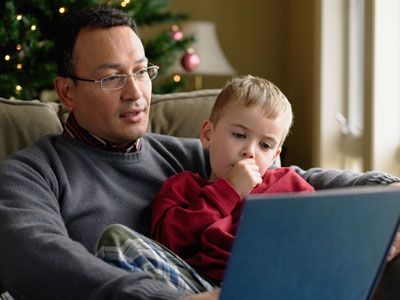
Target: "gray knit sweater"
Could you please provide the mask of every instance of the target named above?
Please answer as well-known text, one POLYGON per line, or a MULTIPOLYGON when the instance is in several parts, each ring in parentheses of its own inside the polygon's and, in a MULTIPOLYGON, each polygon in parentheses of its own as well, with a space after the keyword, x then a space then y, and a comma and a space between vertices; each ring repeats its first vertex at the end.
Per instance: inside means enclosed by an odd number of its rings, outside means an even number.
MULTIPOLYGON (((143 137, 141 150, 136 153, 124 154, 107 152, 92 148, 63 134, 59 136, 48 136, 41 139, 31 147, 16 153, 0 165, 0 277, 6 289, 17 299, 41 300, 120 299, 179 299, 182 295, 143 273, 131 273, 106 264, 93 255, 96 240, 107 225, 118 222, 145 234, 149 234, 150 224, 151 202, 164 180, 168 177, 184 170, 196 172, 205 177, 209 173, 206 166, 208 159, 197 140, 175 138, 150 134, 143 137)), ((389 183, 398 179, 379 173, 358 174, 338 171, 324 171, 317 169, 305 171, 294 169, 318 189, 362 184, 389 183)))

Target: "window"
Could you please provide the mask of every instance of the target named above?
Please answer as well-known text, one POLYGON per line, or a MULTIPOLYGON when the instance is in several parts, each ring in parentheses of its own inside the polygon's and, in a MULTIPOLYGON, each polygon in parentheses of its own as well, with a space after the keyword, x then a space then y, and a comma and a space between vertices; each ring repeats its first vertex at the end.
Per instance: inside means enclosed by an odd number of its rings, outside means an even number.
POLYGON ((374 0, 372 4, 371 54, 369 58, 372 61, 370 70, 367 70, 367 76, 371 76, 371 86, 366 89, 367 93, 371 95, 371 99, 367 99, 366 104, 368 122, 369 126, 366 131, 366 143, 365 164, 365 168, 372 169, 383 170, 396 175, 400 175, 400 161, 399 157, 400 135, 400 1, 396 0, 374 0))
POLYGON ((320 56, 317 84, 319 88, 319 130, 317 130, 318 152, 316 164, 326 168, 342 168, 356 171, 379 170, 400 176, 400 25, 400 0, 320 0, 320 37, 317 37, 320 56))

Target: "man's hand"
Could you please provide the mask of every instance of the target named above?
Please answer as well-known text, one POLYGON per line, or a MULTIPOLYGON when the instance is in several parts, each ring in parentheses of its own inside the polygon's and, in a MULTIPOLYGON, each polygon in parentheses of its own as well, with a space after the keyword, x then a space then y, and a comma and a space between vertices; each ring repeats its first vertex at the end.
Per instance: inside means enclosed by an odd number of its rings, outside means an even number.
POLYGON ((400 232, 397 232, 394 239, 390 249, 387 257, 387 261, 390 261, 400 253, 400 232))
POLYGON ((218 300, 220 293, 220 289, 216 289, 210 292, 206 292, 198 294, 194 294, 189 296, 184 297, 182 300, 218 300))
MULTIPOLYGON (((387 257, 387 261, 390 261, 400 253, 400 232, 397 232, 390 249, 387 257)), ((393 188, 400 188, 400 182, 396 182, 389 184, 388 187, 393 188)))
POLYGON ((259 172, 259 168, 254 159, 248 158, 239 161, 233 166, 228 176, 226 179, 238 193, 242 198, 248 195, 254 187, 262 182, 262 178, 259 172))
POLYGON ((400 182, 394 182, 390 184, 389 183, 388 187, 400 188, 400 182))

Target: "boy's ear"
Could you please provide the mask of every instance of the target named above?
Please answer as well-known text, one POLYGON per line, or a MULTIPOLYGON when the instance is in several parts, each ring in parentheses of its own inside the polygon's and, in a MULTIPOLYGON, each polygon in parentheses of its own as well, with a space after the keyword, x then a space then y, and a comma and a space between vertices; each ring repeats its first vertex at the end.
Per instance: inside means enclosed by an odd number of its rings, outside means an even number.
POLYGON ((208 149, 210 145, 211 136, 213 131, 213 125, 211 121, 209 120, 205 120, 207 121, 204 121, 201 127, 200 136, 200 140, 202 144, 203 148, 208 149))
POLYGON ((281 152, 282 148, 283 147, 279 147, 276 151, 274 155, 273 159, 274 161, 281 152))
POLYGON ((72 93, 74 86, 72 79, 63 77, 57 76, 55 80, 54 81, 54 87, 58 95, 59 99, 65 107, 66 108, 71 111, 73 110, 74 104, 72 93))

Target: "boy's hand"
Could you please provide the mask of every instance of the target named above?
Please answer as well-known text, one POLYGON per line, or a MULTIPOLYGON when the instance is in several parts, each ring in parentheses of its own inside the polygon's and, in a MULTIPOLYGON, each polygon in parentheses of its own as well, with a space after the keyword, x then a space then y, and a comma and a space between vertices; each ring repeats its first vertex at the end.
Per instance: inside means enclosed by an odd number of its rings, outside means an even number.
POLYGON ((262 178, 259 172, 259 168, 255 162, 256 160, 249 158, 238 161, 234 164, 227 178, 226 179, 238 193, 242 198, 248 195, 254 187, 262 182, 262 178))

